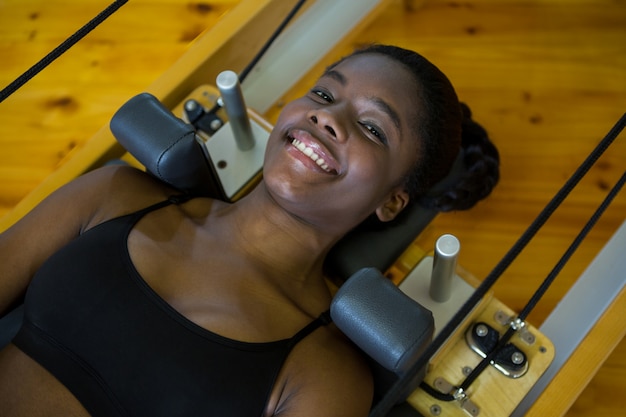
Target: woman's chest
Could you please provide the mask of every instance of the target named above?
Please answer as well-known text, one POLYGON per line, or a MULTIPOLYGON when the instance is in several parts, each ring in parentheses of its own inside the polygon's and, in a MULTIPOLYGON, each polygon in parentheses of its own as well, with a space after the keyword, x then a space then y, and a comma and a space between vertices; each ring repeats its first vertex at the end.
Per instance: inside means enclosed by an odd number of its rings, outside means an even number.
POLYGON ((146 234, 140 229, 131 233, 128 239, 128 253, 133 267, 142 281, 166 303, 187 319, 203 328, 232 339, 250 342, 264 342, 288 338, 310 320, 309 316, 303 313, 293 301, 272 284, 266 268, 258 265, 232 241, 203 233, 171 233, 167 239, 157 239, 154 235, 146 234))

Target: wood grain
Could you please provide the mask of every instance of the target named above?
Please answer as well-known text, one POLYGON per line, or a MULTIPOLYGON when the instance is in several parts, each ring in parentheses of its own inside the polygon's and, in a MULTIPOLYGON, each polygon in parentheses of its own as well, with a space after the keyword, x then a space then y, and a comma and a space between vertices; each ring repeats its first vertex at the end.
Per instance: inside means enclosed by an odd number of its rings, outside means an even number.
MULTIPOLYGON (((467 390, 468 399, 479 409, 479 416, 488 417, 506 416, 511 414, 535 382, 547 368, 554 357, 554 347, 547 338, 530 325, 527 330, 535 337, 533 344, 524 343, 518 334, 512 338, 511 342, 527 355, 530 365, 526 374, 517 379, 507 377, 492 366, 488 366, 479 377, 467 390)), ((445 353, 438 352, 437 359, 432 361, 424 380, 432 387, 436 387, 436 380, 440 378, 455 386, 459 386, 468 375, 463 370, 468 367, 473 369, 480 363, 482 358, 469 349, 463 333, 458 337, 452 337, 445 353)), ((424 416, 430 414, 431 406, 436 405, 441 411, 442 416, 463 417, 468 415, 457 401, 450 402, 438 401, 419 388, 409 397, 408 402, 424 416)), ((473 313, 472 321, 486 323, 502 335, 507 329, 499 324, 494 318, 498 312, 510 317, 515 316, 514 312, 494 298, 489 298, 473 313)), ((469 326, 463 326, 464 330, 469 326)))
MULTIPOLYGON (((393 43, 420 51, 449 75, 462 100, 470 104, 475 116, 487 129, 502 154, 502 180, 491 197, 468 212, 439 215, 417 242, 429 249, 440 234, 453 232, 462 242, 460 263, 477 278, 485 277, 604 134, 626 110, 626 3, 619 0, 534 0, 396 1, 361 31, 356 41, 344 49, 372 42, 393 43)), ((187 50, 193 39, 216 21, 239 1, 133 0, 0 105, 0 215, 8 211, 98 131, 125 100, 146 88, 187 50)), ((607 191, 626 168, 626 139, 623 133, 505 274, 494 289, 497 298, 518 312, 570 243, 607 191)), ((66 0, 0 0, 0 87, 8 84, 106 6, 110 2, 66 0)), ((620 415, 626 405, 626 343, 622 340, 566 415, 570 417, 620 415)), ((622 191, 528 320, 538 327, 626 216, 626 193, 622 191)), ((626 304, 614 307, 624 314, 626 304)))

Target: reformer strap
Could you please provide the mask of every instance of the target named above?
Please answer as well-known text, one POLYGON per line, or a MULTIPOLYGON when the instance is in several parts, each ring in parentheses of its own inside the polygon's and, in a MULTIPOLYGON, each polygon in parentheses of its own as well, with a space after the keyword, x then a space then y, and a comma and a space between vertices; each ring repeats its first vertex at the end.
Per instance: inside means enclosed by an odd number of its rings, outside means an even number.
POLYGON ((77 31, 47 55, 25 72, 6 87, 0 91, 0 103, 8 97, 27 82, 60 56, 117 10, 129 0, 116 0, 104 10, 89 22, 77 31))

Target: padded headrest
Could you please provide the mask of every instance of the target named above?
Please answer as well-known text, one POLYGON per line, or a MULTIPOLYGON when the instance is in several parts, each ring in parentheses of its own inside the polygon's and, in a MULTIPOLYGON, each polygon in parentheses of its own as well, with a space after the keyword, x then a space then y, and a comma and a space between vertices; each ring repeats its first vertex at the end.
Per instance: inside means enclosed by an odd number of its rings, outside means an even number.
POLYGON ((148 93, 142 93, 130 99, 115 113, 110 123, 110 128, 118 142, 140 162, 145 166, 147 171, 162 181, 182 191, 204 196, 220 198, 222 193, 221 189, 215 185, 215 175, 204 145, 198 140, 193 127, 178 118, 155 97, 148 93))
MULTIPOLYGON (((384 393, 395 381, 411 369, 432 339, 434 331, 434 320, 431 312, 409 297, 374 268, 363 268, 353 275, 340 287, 331 304, 330 314, 336 326, 375 362, 374 371, 376 382, 386 386, 377 386, 376 391, 380 394, 384 393), (381 381, 378 374, 382 372, 388 376, 381 381)), ((406 388, 407 395, 415 389, 419 381, 415 381, 413 385, 406 388)))

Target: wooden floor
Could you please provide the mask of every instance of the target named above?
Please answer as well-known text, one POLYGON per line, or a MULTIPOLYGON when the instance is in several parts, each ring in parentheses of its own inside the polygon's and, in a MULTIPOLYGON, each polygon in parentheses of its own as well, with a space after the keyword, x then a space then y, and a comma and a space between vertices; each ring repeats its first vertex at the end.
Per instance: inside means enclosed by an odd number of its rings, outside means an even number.
MULTIPOLYGON (((441 233, 456 233, 462 244, 460 263, 478 278, 484 278, 599 140, 626 110, 626 3, 622 0, 410 0, 393 2, 375 21, 356 37, 355 44, 374 42, 393 43, 420 51, 450 76, 462 100, 470 104, 476 119, 483 123, 502 153, 502 180, 492 196, 469 212, 440 215, 419 240, 427 248, 441 233)), ((184 53, 189 43, 238 1, 132 0, 70 51, 0 105, 0 216, 10 209, 104 125, 123 102, 146 87, 184 53)), ((626 167, 626 133, 621 136, 496 285, 496 296, 518 312, 626 167)), ((109 4, 105 1, 53 0, 0 0, 0 88, 5 86, 109 4)), ((620 416, 626 407, 626 342, 622 341, 567 414, 571 416, 620 416)), ((626 217, 626 191, 622 191, 529 319, 538 326, 626 217)))

